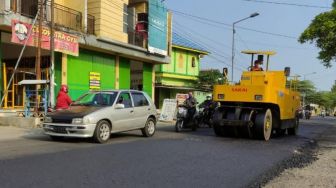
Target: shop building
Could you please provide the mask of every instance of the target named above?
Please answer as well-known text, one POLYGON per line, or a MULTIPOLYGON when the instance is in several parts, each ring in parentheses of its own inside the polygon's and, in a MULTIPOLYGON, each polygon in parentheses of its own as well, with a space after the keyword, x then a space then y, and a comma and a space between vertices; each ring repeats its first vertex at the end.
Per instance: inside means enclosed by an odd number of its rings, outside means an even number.
POLYGON ((158 108, 162 108, 163 100, 166 99, 175 99, 177 93, 187 93, 191 90, 200 103, 206 96, 210 92, 203 89, 199 88, 197 83, 200 69, 200 61, 203 56, 209 53, 202 47, 194 42, 186 39, 175 33, 173 33, 173 40, 171 60, 171 64, 160 65, 156 66, 155 89, 155 103, 158 108))
MULTIPOLYGON (((158 64, 170 64, 171 17, 161 0, 78 0, 74 1, 64 0, 55 0, 54 12, 55 32, 55 92, 56 96, 61 85, 66 83, 69 87, 69 94, 73 100, 91 89, 137 89, 145 91, 154 98, 154 87, 155 71, 154 66, 158 64), (99 79, 98 83, 92 84, 92 75, 99 79)), ((1 61, 0 68, 0 93, 2 97, 12 74, 25 40, 29 41, 14 77, 2 108, 7 109, 13 109, 22 108, 25 101, 23 87, 17 83, 25 79, 37 79, 35 64, 37 47, 36 40, 38 33, 37 22, 33 27, 32 22, 39 9, 39 0, 0 0, 0 36, 0 57, 1 61), (32 26, 32 35, 29 35, 29 31, 32 26)), ((48 80, 50 77, 50 28, 51 14, 50 1, 46 1, 47 3, 43 5, 43 19, 41 63, 40 78, 48 80)))

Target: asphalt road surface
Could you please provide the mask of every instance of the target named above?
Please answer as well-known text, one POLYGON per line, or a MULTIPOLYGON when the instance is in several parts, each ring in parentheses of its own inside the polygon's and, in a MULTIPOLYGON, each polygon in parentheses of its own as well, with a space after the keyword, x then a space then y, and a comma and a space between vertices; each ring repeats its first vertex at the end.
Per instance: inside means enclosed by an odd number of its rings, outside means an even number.
POLYGON ((286 136, 274 138, 267 142, 240 138, 225 138, 215 137, 212 129, 204 128, 199 129, 195 132, 187 131, 175 134, 173 125, 160 123, 155 136, 151 138, 143 138, 140 131, 135 131, 114 135, 107 144, 95 144, 86 139, 67 139, 61 142, 53 142, 46 136, 41 134, 40 130, 27 131, 26 135, 18 139, 0 142, 0 188, 33 187, 84 187, 142 187, 146 188, 151 187, 248 187, 252 185, 259 185, 260 177, 267 175, 274 167, 290 157, 301 148, 314 140, 317 140, 335 124, 336 119, 330 117, 324 118, 314 117, 310 120, 302 120, 298 136, 286 136))

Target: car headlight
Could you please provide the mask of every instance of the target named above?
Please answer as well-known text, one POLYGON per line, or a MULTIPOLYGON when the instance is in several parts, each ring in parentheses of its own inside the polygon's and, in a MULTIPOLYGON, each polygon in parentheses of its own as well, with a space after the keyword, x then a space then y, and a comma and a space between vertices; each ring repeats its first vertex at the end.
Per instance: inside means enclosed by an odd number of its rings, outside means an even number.
POLYGON ((72 120, 72 124, 89 124, 91 121, 91 119, 87 117, 83 117, 85 118, 73 118, 72 120))
POLYGON ((83 124, 83 118, 73 118, 72 120, 72 124, 83 124))
POLYGON ((93 123, 91 118, 87 117, 84 117, 83 119, 83 123, 86 124, 88 124, 93 123))
POLYGON ((52 118, 48 116, 44 117, 44 123, 52 123, 52 118))

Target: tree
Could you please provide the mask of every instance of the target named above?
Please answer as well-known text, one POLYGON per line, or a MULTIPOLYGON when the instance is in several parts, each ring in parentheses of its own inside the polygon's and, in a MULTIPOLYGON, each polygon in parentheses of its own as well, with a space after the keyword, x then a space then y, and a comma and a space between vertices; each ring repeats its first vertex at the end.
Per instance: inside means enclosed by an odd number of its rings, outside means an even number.
POLYGON ((223 74, 217 69, 211 69, 207 70, 201 70, 199 74, 199 78, 198 83, 199 83, 199 87, 203 88, 212 89, 213 87, 213 85, 220 83, 224 78, 223 79, 223 74))
POLYGON ((313 83, 309 80, 298 81, 298 90, 301 94, 301 96, 305 96, 305 104, 314 103, 316 96, 316 89, 313 83))
POLYGON ((336 80, 333 86, 332 85, 331 91, 332 93, 336 93, 336 80))
POLYGON ((308 42, 313 43, 315 42, 317 47, 320 48, 318 59, 321 59, 323 65, 328 68, 332 66, 331 61, 336 60, 336 4, 336 0, 334 0, 333 4, 333 8, 331 11, 322 13, 316 16, 308 27, 304 31, 299 38, 299 43, 304 43, 308 42))

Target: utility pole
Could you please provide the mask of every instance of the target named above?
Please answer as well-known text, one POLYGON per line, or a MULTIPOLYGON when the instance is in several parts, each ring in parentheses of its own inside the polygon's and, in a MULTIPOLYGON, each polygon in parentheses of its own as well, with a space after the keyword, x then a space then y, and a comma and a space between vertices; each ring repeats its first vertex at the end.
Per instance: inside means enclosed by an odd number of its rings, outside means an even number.
MULTIPOLYGON (((43 1, 45 0, 39 0, 39 21, 38 28, 39 26, 38 33, 38 44, 36 57, 35 68, 36 76, 36 80, 41 80, 41 46, 42 40, 41 42, 42 34, 42 30, 43 14, 43 1)), ((36 104, 35 109, 36 114, 38 112, 39 104, 39 94, 38 89, 39 91, 40 87, 39 85, 36 85, 36 102, 35 100, 36 104)))
POLYGON ((87 25, 88 21, 87 23, 88 19, 88 7, 87 2, 88 4, 87 0, 84 0, 84 31, 86 35, 88 28, 88 23, 87 25))
POLYGON ((235 50, 235 32, 236 34, 235 26, 236 24, 245 20, 255 17, 259 15, 260 14, 256 12, 254 13, 249 16, 244 18, 237 21, 232 24, 232 54, 231 58, 232 56, 231 62, 232 60, 231 64, 232 62, 231 69, 232 67, 231 74, 231 81, 233 84, 234 74, 233 76, 234 70, 234 66, 235 50))
POLYGON ((54 24, 55 26, 54 19, 54 0, 51 0, 51 22, 50 31, 51 29, 50 36, 50 107, 52 107, 52 109, 55 105, 55 101, 54 84, 54 55, 55 57, 54 48, 55 44, 54 43, 54 24))

